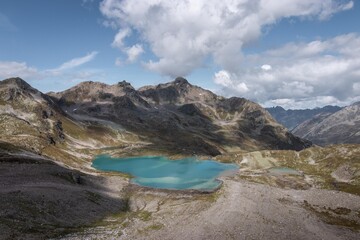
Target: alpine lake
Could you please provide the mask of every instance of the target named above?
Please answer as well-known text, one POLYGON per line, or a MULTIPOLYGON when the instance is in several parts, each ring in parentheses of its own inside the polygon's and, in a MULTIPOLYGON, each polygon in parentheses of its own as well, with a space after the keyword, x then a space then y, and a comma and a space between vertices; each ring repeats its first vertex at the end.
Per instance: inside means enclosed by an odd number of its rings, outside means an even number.
POLYGON ((232 173, 238 171, 238 166, 235 164, 226 164, 211 160, 199 160, 195 158, 187 158, 176 160, 172 160, 165 157, 157 156, 147 156, 123 158, 114 158, 108 155, 97 155, 92 164, 95 169, 103 171, 114 171, 128 174, 132 176, 131 182, 140 186, 160 189, 183 190, 188 190, 211 191, 218 189, 221 185, 221 181, 216 179, 222 175, 232 173))

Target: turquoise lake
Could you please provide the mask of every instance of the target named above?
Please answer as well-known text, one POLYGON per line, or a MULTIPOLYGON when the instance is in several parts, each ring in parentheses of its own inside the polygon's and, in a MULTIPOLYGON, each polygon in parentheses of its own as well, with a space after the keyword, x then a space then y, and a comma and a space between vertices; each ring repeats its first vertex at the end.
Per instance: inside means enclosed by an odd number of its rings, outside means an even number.
POLYGON ((155 188, 183 190, 187 189, 204 190, 213 190, 219 187, 221 182, 215 178, 227 171, 236 171, 239 167, 235 164, 226 164, 210 160, 198 160, 194 158, 188 158, 177 160, 170 160, 164 157, 154 157, 150 156, 125 158, 113 158, 107 155, 99 155, 94 160, 91 167, 104 171, 116 171, 129 174, 134 177, 131 182, 142 186, 155 188))

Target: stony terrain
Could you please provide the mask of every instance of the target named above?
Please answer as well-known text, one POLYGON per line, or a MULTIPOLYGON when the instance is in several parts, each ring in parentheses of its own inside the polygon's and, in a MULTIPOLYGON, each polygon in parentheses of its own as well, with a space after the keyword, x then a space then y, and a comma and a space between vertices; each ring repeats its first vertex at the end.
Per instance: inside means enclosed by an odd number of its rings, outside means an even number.
POLYGON ((357 102, 336 112, 332 114, 320 114, 309 120, 304 122, 295 128, 292 132, 296 135, 300 137, 308 139, 319 145, 323 145, 345 143, 360 143, 360 102, 357 102))
POLYGON ((266 108, 267 111, 271 114, 273 118, 281 124, 288 128, 290 131, 302 123, 313 118, 315 116, 320 114, 322 115, 326 114, 326 115, 334 113, 342 109, 340 108, 342 107, 334 106, 326 106, 321 108, 309 109, 290 109, 286 110, 279 106, 275 106, 277 107, 266 108))
POLYGON ((360 224, 360 207, 358 203, 360 199, 360 163, 358 157, 360 153, 360 148, 356 145, 344 145, 325 149, 317 147, 304 150, 299 153, 291 151, 265 151, 246 153, 238 153, 231 156, 221 156, 217 160, 228 161, 234 161, 240 165, 240 171, 234 176, 223 177, 224 185, 219 191, 211 194, 193 194, 181 192, 172 192, 131 187, 130 207, 131 211, 120 216, 109 216, 96 226, 85 229, 80 233, 68 234, 60 239, 76 239, 80 238, 89 239, 109 238, 122 239, 257 239, 261 238, 272 239, 355 239, 359 236, 360 224), (293 171, 271 171, 285 166, 293 171))
POLYGON ((0 142, 0 212, 0 239, 42 239, 59 236, 67 232, 79 231, 85 226, 90 225, 115 212, 128 211, 128 198, 123 194, 119 194, 121 188, 127 184, 126 179, 108 176, 104 177, 73 170, 57 164, 52 160, 27 151, 6 143, 0 142), (108 186, 111 181, 111 188, 108 186))
POLYGON ((127 177, 120 174, 110 173, 100 173, 88 168, 88 173, 67 169, 47 159, 2 142, 0 158, 1 185, 0 200, 3 207, 0 211, 0 239, 42 239, 51 237, 57 239, 222 239, 256 239, 260 238, 277 239, 356 239, 360 229, 360 188, 360 163, 358 159, 360 148, 356 145, 344 145, 327 148, 314 147, 300 152, 288 151, 261 151, 218 156, 217 160, 238 163, 241 169, 235 175, 221 177, 224 186, 215 193, 203 193, 147 189, 130 184, 127 177), (293 171, 272 171, 285 166, 293 171))

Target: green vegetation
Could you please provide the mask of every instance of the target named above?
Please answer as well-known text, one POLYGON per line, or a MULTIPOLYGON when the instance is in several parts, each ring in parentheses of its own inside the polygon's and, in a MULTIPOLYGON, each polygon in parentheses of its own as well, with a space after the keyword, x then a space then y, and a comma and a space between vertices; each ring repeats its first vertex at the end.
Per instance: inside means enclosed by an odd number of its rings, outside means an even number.
POLYGON ((99 194, 94 192, 88 191, 86 191, 87 197, 88 195, 88 200, 98 205, 100 205, 100 200, 101 202, 102 196, 99 194))
POLYGON ((165 226, 162 224, 153 224, 149 226, 144 229, 145 231, 150 230, 159 230, 163 228, 165 226))
POLYGON ((151 218, 152 213, 144 210, 142 211, 137 212, 137 215, 136 216, 143 221, 149 221, 151 218))
POLYGON ((347 227, 354 230, 360 230, 360 222, 359 224, 356 220, 349 218, 351 217, 345 217, 345 215, 349 215, 352 211, 350 209, 342 208, 331 209, 327 208, 322 208, 319 206, 309 204, 305 199, 303 206, 306 209, 310 211, 320 218, 320 219, 329 224, 334 225, 345 227, 347 227))

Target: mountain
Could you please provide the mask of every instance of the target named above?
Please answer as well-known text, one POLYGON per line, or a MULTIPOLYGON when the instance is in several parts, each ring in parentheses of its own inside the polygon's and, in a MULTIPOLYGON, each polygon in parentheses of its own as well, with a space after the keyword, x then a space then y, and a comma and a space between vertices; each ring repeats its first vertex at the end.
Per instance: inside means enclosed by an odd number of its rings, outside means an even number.
POLYGON ((0 82, 0 118, 1 134, 0 139, 12 142, 12 139, 25 147, 38 152, 45 143, 54 144, 57 142, 62 142, 65 137, 63 133, 62 123, 59 117, 62 113, 61 108, 48 96, 33 88, 20 78, 11 78, 0 82))
POLYGON ((311 119, 304 122, 295 128, 292 132, 296 135, 310 140, 317 144, 322 145, 344 143, 360 143, 360 102, 357 102, 334 113, 322 113, 315 116, 311 119))
POLYGON ((301 109, 291 110, 293 109, 286 110, 279 106, 275 106, 277 107, 267 108, 265 109, 280 123, 289 129, 290 131, 303 122, 310 119, 316 115, 321 114, 325 114, 334 113, 342 109, 340 108, 342 107, 334 106, 326 106, 321 108, 309 109, 301 109))
POLYGON ((49 93, 57 102, 64 112, 68 113, 73 119, 95 119, 99 121, 110 121, 137 135, 145 141, 150 143, 148 149, 163 149, 167 152, 207 155, 216 155, 236 149, 250 150, 265 149, 291 149, 300 150, 312 144, 294 136, 272 118, 269 113, 258 104, 242 98, 224 98, 209 91, 193 85, 183 78, 180 77, 171 82, 154 86, 146 86, 136 90, 128 83, 124 81, 114 85, 92 82, 84 82, 61 93, 49 93))
POLYGON ((86 149, 106 147, 105 146, 121 145, 122 139, 130 135, 125 131, 114 131, 113 128, 106 125, 96 125, 82 122, 73 118, 62 109, 55 99, 33 88, 23 80, 19 78, 10 78, 0 82, 0 141, 7 142, 37 154, 41 154, 52 158, 72 166, 81 165, 81 161, 85 159, 91 159, 92 155, 86 149))

